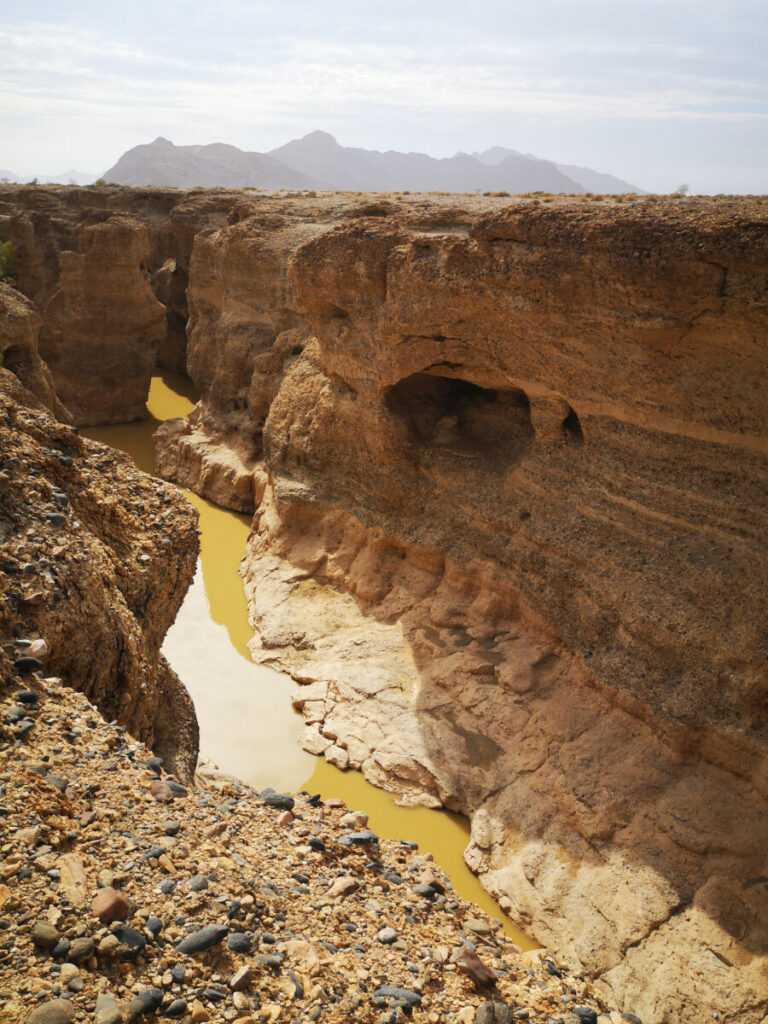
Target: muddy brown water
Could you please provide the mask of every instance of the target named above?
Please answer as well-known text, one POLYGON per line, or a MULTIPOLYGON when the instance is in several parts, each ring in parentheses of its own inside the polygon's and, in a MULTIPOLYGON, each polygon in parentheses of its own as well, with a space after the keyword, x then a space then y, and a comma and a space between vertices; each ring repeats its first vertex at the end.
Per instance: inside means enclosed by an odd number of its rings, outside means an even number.
MULTIPOLYGON (((371 786, 358 771, 342 771, 301 750, 299 743, 304 721, 292 708, 290 696, 298 686, 289 676, 252 662, 246 645, 251 636, 246 600, 238 570, 251 524, 249 518, 218 507, 187 490, 182 491, 199 513, 201 551, 195 579, 164 642, 163 652, 192 695, 200 725, 200 753, 217 764, 221 770, 259 788, 320 793, 324 798, 339 797, 352 809, 366 811, 370 826, 379 836, 416 841, 422 853, 429 852, 451 880, 456 892, 502 922, 506 933, 522 948, 533 949, 537 944, 511 923, 463 862, 463 851, 470 837, 467 820, 451 812, 399 807, 396 796, 371 786)), ((150 416, 141 422, 115 426, 83 428, 80 433, 130 454, 140 470, 154 472, 154 432, 161 421, 190 414, 196 398, 190 382, 185 377, 165 373, 153 377, 147 404, 150 416)))

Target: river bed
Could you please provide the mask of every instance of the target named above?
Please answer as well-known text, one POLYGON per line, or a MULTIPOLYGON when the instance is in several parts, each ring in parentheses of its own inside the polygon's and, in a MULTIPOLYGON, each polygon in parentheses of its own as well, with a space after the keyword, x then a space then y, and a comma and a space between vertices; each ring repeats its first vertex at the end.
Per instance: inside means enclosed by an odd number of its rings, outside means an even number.
MULTIPOLYGON (((462 854, 470 836, 466 819, 450 812, 398 807, 395 796, 371 786, 358 771, 342 771, 303 751, 299 744, 304 720, 292 709, 291 696, 298 686, 289 676, 252 662, 246 645, 251 636, 245 596, 238 571, 251 523, 248 517, 224 510, 184 489, 184 494, 199 512, 201 550, 194 582, 162 647, 163 652, 193 698, 200 727, 200 753, 224 771, 259 789, 267 786, 290 792, 304 790, 327 797, 340 797, 352 809, 366 811, 370 826, 379 836, 417 841, 422 852, 429 852, 450 877, 456 892, 503 922, 506 933, 521 947, 529 950, 537 945, 511 923, 465 865, 462 854)), ((130 454, 141 470, 154 473, 154 446, 152 435, 162 421, 191 413, 196 398, 188 379, 164 372, 152 378, 146 420, 126 425, 82 428, 81 433, 130 454)))

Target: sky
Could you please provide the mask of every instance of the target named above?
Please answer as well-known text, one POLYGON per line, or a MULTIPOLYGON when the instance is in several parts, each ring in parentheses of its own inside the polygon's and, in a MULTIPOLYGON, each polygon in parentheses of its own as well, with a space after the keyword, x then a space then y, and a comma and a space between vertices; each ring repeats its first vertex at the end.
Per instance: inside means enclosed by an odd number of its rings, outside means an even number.
POLYGON ((162 136, 179 145, 226 142, 248 150, 267 151, 318 128, 333 134, 342 145, 424 152, 439 157, 500 146, 617 175, 648 191, 669 192, 686 183, 692 193, 768 193, 768 0, 438 0, 207 0, 119 0, 37 0, 33 5, 0 0, 0 169, 31 177, 57 174, 71 168, 100 175, 128 149, 162 136))

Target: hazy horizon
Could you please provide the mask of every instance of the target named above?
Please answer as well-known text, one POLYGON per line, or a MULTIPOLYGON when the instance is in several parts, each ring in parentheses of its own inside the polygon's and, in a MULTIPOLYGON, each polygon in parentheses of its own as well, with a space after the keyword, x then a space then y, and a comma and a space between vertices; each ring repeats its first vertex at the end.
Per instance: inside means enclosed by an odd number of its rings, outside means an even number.
POLYGON ((178 145, 224 143, 263 153, 314 130, 329 131, 343 146, 425 153, 438 157, 502 146, 560 163, 584 166, 620 177, 650 191, 668 192, 687 182, 692 192, 768 192, 768 22, 759 0, 737 0, 729 6, 683 0, 672 7, 657 0, 542 0, 536 7, 482 0, 470 12, 453 0, 357 4, 338 0, 330 14, 303 0, 287 0, 280 6, 245 0, 223 0, 217 5, 169 1, 160 7, 138 0, 129 9, 39 0, 32 15, 20 7, 6 11, 0 35, 5 56, 0 78, 0 167, 23 177, 59 174, 67 167, 100 175, 127 150, 162 135, 178 145))

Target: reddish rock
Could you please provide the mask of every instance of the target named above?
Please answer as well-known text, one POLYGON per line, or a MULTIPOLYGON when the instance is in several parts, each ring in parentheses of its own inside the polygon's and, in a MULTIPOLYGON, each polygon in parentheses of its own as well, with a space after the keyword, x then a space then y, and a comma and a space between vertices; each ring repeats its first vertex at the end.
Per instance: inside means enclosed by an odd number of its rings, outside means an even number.
POLYGON ((497 976, 479 957, 474 951, 467 947, 463 947, 453 959, 456 964, 473 982, 477 988, 485 988, 494 986, 497 981, 497 976))
POLYGON ((103 925, 118 921, 123 921, 127 919, 130 913, 130 903, 124 895, 111 887, 107 886, 99 890, 93 898, 92 903, 92 915, 99 918, 103 925))

